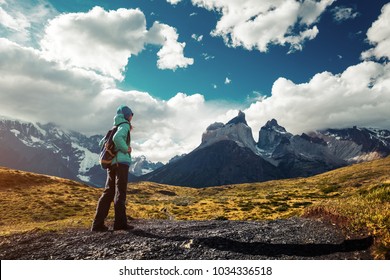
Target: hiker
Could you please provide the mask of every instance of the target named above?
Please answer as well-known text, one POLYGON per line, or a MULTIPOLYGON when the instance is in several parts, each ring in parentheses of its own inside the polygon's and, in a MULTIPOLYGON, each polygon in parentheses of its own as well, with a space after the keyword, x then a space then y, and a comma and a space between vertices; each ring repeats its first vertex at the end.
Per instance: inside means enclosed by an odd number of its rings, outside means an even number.
MULTIPOLYGON (((107 169, 107 177, 104 191, 99 200, 91 230, 94 231, 107 231, 108 227, 104 223, 110 208, 111 202, 114 201, 115 218, 113 230, 126 230, 134 228, 127 224, 126 209, 126 197, 128 178, 128 174, 131 161, 130 132, 132 128, 131 123, 133 116, 133 111, 128 107, 123 105, 118 107, 116 116, 114 118, 114 125, 118 127, 116 132, 113 137, 113 141, 118 152, 110 165, 107 169)), ((100 143, 101 147, 103 145, 104 139, 100 143)))

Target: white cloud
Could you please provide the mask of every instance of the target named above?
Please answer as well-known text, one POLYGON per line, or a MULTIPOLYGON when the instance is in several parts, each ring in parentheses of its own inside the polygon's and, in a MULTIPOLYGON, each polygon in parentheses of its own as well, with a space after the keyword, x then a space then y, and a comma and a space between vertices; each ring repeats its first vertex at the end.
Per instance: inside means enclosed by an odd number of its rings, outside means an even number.
MULTIPOLYGON (((334 74, 327 72, 317 74, 307 83, 297 84, 284 78, 280 78, 274 82, 271 96, 262 98, 250 105, 246 111, 248 122, 257 132, 265 122, 272 118, 276 119, 289 130, 294 133, 301 133, 316 129, 350 127, 354 125, 378 127, 386 129, 390 129, 390 80, 390 64, 365 61, 359 64, 351 66, 340 74, 334 74)), ((382 8, 382 13, 367 32, 367 36, 370 42, 376 45, 373 49, 363 53, 363 57, 390 58, 390 48, 390 3, 382 8)))
POLYGON ((52 5, 45 0, 18 1, 14 0, 6 0, 0 1, 0 37, 6 37, 16 42, 33 46, 36 46, 39 40, 42 35, 42 31, 44 26, 48 20, 58 14, 58 13, 52 5))
POLYGON ((89 125, 82 119, 90 117, 90 112, 98 109, 94 108, 93 101, 97 93, 101 92, 103 89, 114 85, 113 81, 102 76, 98 76, 93 72, 89 72, 78 69, 64 69, 57 64, 50 62, 43 58, 40 52, 34 49, 22 47, 6 39, 0 39, 0 105, 2 114, 12 116, 16 116, 23 119, 45 122, 53 122, 77 129, 85 129, 86 132, 92 132, 97 129, 97 126, 89 125))
MULTIPOLYGON (((146 155, 149 159, 165 161, 178 154, 189 152, 200 143, 202 133, 208 125, 217 121, 226 122, 236 113, 229 104, 217 104, 206 101, 200 93, 190 95, 179 93, 168 100, 158 100, 146 92, 118 90, 115 85, 114 74, 121 75, 122 62, 107 61, 107 67, 93 65, 93 62, 69 54, 69 59, 80 60, 73 63, 64 63, 65 56, 49 61, 46 56, 53 50, 46 50, 45 55, 36 49, 23 47, 6 39, 0 39, 0 114, 32 121, 46 122, 51 121, 68 128, 88 133, 103 133, 111 126, 117 105, 128 104, 135 111, 133 138, 134 155, 146 155)), ((270 98, 255 92, 256 97, 252 104, 246 109, 247 119, 253 130, 255 139, 258 131, 270 118, 275 118, 291 132, 298 133, 313 129, 357 125, 390 128, 390 64, 367 61, 350 67, 340 74, 334 74, 327 72, 319 73, 306 83, 298 84, 284 78, 275 81, 270 98)), ((75 30, 75 35, 87 38, 84 50, 99 55, 109 51, 119 52, 123 50, 134 54, 141 51, 145 44, 156 44, 168 51, 160 54, 161 66, 174 66, 171 60, 174 56, 172 49, 177 48, 176 56, 188 64, 182 53, 184 46, 177 42, 178 34, 174 28, 157 22, 147 31, 142 20, 142 13, 137 10, 115 11, 108 12, 95 10, 102 14, 103 19, 96 23, 91 12, 87 13, 72 14, 73 18, 67 21, 65 15, 58 16, 48 28, 58 23, 57 27, 69 38, 73 38, 70 30, 86 25, 86 34, 79 34, 80 30, 75 30), (126 28, 122 38, 114 36, 120 32, 107 26, 118 20, 116 28, 121 28, 122 20, 139 23, 139 27, 126 28), (140 45, 130 43, 126 41, 126 36, 135 36, 139 33, 143 41, 140 45), (111 39, 99 37, 94 24, 99 24, 103 32, 110 32, 111 39), (63 25, 66 21, 69 25, 69 31, 63 25), (89 20, 85 20, 86 16, 93 17, 89 20), (169 59, 164 60, 166 53, 169 59), (129 11, 134 15, 129 17, 129 11)), ((377 58, 390 56, 385 47, 390 37, 388 21, 390 5, 383 7, 382 14, 367 33, 368 39, 376 45, 369 53, 377 58)), ((308 15, 301 18, 301 23, 310 24, 316 21, 322 8, 313 3, 312 9, 308 6, 299 14, 308 15)), ((64 40, 64 45, 74 48, 74 52, 79 55, 82 51, 80 46, 75 43, 64 40)), ((310 37, 310 33, 316 31, 314 26, 293 37, 310 37)), ((290 46, 300 47, 299 38, 295 41, 290 37, 290 46)), ((204 0, 204 4, 209 3, 212 10, 219 0, 212 2, 204 0)), ((47 36, 56 42, 55 35, 48 32, 47 36)), ((230 12, 221 10, 223 17, 230 12)), ((324 5, 328 2, 315 2, 324 5)), ((273 1, 277 4, 283 1, 273 1)), ((247 4, 254 3, 248 0, 247 4)))
POLYGON ((206 60, 215 59, 215 56, 207 54, 208 53, 202 53, 202 57, 206 60))
POLYGON ((45 31, 45 36, 40 43, 47 59, 64 62, 68 65, 95 70, 103 74, 119 80, 123 79, 123 72, 130 56, 134 54, 138 54, 143 49, 146 30, 146 22, 144 14, 139 10, 132 10, 122 9, 107 12, 100 7, 96 7, 87 13, 77 13, 63 14, 50 21, 48 26, 45 31))
POLYGON ((87 13, 76 13, 62 14, 51 20, 45 31, 45 35, 41 42, 42 49, 47 59, 63 63, 67 65, 96 71, 104 75, 120 80, 124 78, 123 73, 130 57, 141 52, 146 44, 150 43, 163 46, 158 53, 159 58, 157 64, 160 69, 175 69, 193 64, 193 59, 185 58, 183 54, 185 43, 178 43, 178 35, 175 29, 167 25, 156 22, 150 30, 146 30, 146 21, 144 13, 137 9, 119 9, 115 11, 106 11, 100 7, 95 7, 87 13))
POLYGON ((230 84, 232 81, 227 77, 226 76, 224 84, 225 83, 226 84, 230 84))
POLYGON ((23 14, 21 14, 13 16, 9 14, 1 7, 0 8, 0 23, 4 26, 15 31, 21 32, 26 30, 31 25, 23 14))
POLYGON ((362 56, 363 59, 368 59, 372 57, 377 59, 384 58, 390 59, 390 4, 386 4, 382 9, 382 12, 378 19, 374 22, 368 31, 367 34, 368 41, 375 47, 363 53, 362 56))
POLYGON ((195 40, 196 41, 201 42, 203 39, 203 35, 192 34, 191 38, 195 40))
POLYGON ((216 36, 221 36, 229 47, 243 47, 249 50, 256 49, 262 52, 267 52, 269 45, 290 45, 290 51, 301 50, 305 41, 314 39, 318 33, 318 28, 314 25, 328 6, 332 4, 335 0, 322 0, 318 1, 310 0, 299 1, 293 0, 283 0, 265 1, 249 0, 241 1, 219 0, 192 0, 193 4, 206 9, 217 11, 222 15, 211 35, 216 36), (291 31, 299 29, 299 32, 291 31))
POLYGON ((182 1, 183 0, 167 0, 167 2, 173 5, 175 5, 182 1))
POLYGON ((359 13, 353 10, 353 8, 341 6, 338 6, 332 9, 334 20, 338 22, 342 22, 351 19, 353 19, 359 16, 359 13))
POLYGON ((47 61, 40 52, 32 48, 23 47, 6 39, 0 39, 0 111, 2 115, 13 117, 30 121, 49 122, 54 122, 66 128, 89 134, 103 133, 112 126, 112 122, 117 108, 120 104, 126 104, 131 107, 135 114, 133 121, 134 129, 132 138, 134 151, 134 155, 145 155, 151 160, 166 161, 177 154, 189 152, 200 144, 202 134, 210 123, 217 121, 227 121, 225 114, 229 107, 224 105, 206 102, 201 94, 188 95, 180 93, 168 100, 159 100, 145 92, 120 90, 116 88, 114 80, 79 68, 64 68, 58 63, 47 61))
POLYGON ((194 63, 194 58, 186 58, 183 53, 184 48, 186 44, 178 42, 178 35, 175 28, 158 22, 155 22, 154 24, 147 34, 146 42, 154 44, 158 44, 162 45, 162 47, 157 54, 159 58, 157 64, 159 69, 168 69, 175 70, 179 67, 184 68, 194 63))
MULTIPOLYGON (((226 122, 235 115, 234 105, 215 103, 205 100, 201 94, 188 95, 180 93, 168 100, 158 100, 146 92, 118 90, 113 80, 79 68, 65 69, 56 63, 47 61, 38 50, 22 47, 5 39, 0 39, 0 110, 2 114, 31 121, 54 122, 67 128, 90 134, 95 133, 104 133, 112 124, 112 119, 119 104, 128 104, 135 113, 133 121, 134 128, 132 141, 135 155, 145 154, 151 160, 167 161, 174 155, 189 152, 200 144, 201 136, 208 125, 217 121, 226 122)), ((337 75, 326 72, 315 75, 308 83, 296 84, 284 78, 279 78, 274 84, 270 98, 260 95, 245 111, 248 122, 252 128, 256 140, 258 131, 270 118, 275 118, 291 132, 300 133, 308 130, 334 127, 358 125, 390 128, 390 65, 373 62, 362 62, 337 75)))
MULTIPOLYGON (((123 103, 127 104, 131 107, 135 114, 132 123, 134 127, 132 139, 135 156, 140 155, 145 155, 149 159, 155 161, 167 161, 176 155, 190 152, 200 144, 202 134, 208 126, 210 124, 216 121, 222 121, 226 122, 228 118, 226 114, 230 105, 224 105, 207 102, 201 94, 188 95, 183 93, 178 93, 167 101, 154 98, 147 93, 134 91, 126 92, 116 89, 111 89, 103 92, 99 99, 106 100, 107 97, 111 97, 114 101, 109 103, 119 104, 123 103)), ((113 115, 111 110, 110 114, 104 117, 111 119, 113 115)))
POLYGON ((373 62, 363 62, 345 70, 342 74, 337 75, 327 72, 316 74, 308 83, 296 84, 284 78, 279 78, 274 84, 272 90, 272 96, 263 99, 251 105, 246 111, 249 123, 257 132, 268 119, 275 118, 292 133, 300 133, 317 129, 359 126, 372 126, 386 128, 390 128, 390 95, 390 65, 384 65, 373 62))

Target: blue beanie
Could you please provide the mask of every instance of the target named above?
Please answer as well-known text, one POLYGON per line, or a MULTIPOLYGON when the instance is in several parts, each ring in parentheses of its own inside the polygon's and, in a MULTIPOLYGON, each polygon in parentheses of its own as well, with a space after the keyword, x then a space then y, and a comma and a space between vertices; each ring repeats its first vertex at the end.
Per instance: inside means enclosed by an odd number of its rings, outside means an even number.
POLYGON ((133 115, 133 113, 131 109, 127 106, 121 105, 123 106, 119 106, 117 110, 117 114, 123 114, 125 118, 126 119, 127 119, 131 116, 129 115, 133 115))

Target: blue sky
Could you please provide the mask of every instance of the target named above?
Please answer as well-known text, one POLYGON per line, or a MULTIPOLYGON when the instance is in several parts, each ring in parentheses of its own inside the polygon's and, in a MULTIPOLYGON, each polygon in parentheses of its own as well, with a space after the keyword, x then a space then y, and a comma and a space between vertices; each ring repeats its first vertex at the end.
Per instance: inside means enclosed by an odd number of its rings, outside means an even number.
POLYGON ((0 0, 0 115, 25 120, 41 122, 54 122, 68 129, 73 129, 88 134, 103 133, 110 125, 116 107, 123 103, 129 105, 135 113, 133 137, 134 153, 155 160, 167 161, 176 154, 187 153, 199 145, 202 132, 213 122, 225 122, 236 115, 238 110, 244 110, 256 141, 260 127, 269 119, 275 118, 292 133, 299 133, 331 127, 368 126, 390 129, 390 71, 388 63, 390 55, 390 5, 388 1, 304 0, 236 0, 119 0, 112 1, 0 0))
POLYGON ((149 27, 156 21, 167 24, 176 28, 179 35, 179 41, 186 43, 185 55, 194 59, 194 64, 183 69, 178 69, 174 72, 169 70, 159 70, 156 66, 156 54, 159 49, 154 46, 146 46, 145 50, 129 61, 124 81, 117 85, 123 89, 134 89, 148 92, 155 96, 165 99, 172 97, 178 92, 195 93, 201 93, 208 99, 224 99, 241 103, 246 102, 247 98, 255 98, 257 94, 270 95, 273 82, 281 76, 299 83, 305 82, 318 72, 329 71, 336 74, 342 72, 349 66, 359 62, 361 52, 369 47, 365 39, 365 32, 380 13, 382 6, 389 1, 335 1, 318 19, 317 26, 320 31, 315 39, 305 42, 302 50, 289 53, 289 46, 270 45, 268 52, 252 51, 245 50, 241 47, 230 48, 225 45, 221 37, 214 37, 210 35, 220 17, 220 13, 211 11, 192 5, 190 1, 182 1, 175 5, 171 4, 164 0, 93 1, 51 1, 52 5, 61 13, 76 12, 87 12, 95 6, 100 6, 108 10, 115 10, 119 8, 138 8, 144 13, 149 27), (336 19, 336 8, 346 9, 345 17, 341 19, 336 19), (202 36, 202 40, 198 42, 193 37, 202 36), (229 85, 225 83, 227 77, 231 81, 229 85))

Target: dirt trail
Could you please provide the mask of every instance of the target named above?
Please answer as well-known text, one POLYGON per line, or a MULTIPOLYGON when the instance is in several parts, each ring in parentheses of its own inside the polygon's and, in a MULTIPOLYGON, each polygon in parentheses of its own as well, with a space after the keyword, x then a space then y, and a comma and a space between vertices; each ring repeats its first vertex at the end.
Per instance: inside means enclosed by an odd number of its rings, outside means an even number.
POLYGON ((128 231, 112 231, 101 233, 91 232, 87 229, 74 229, 61 232, 36 232, 5 237, 0 237, 0 259, 7 259, 371 259, 370 250, 372 243, 371 237, 347 240, 340 229, 333 225, 317 220, 301 218, 291 218, 282 220, 253 222, 249 221, 179 221, 157 220, 136 220, 131 222, 135 229, 128 231))

